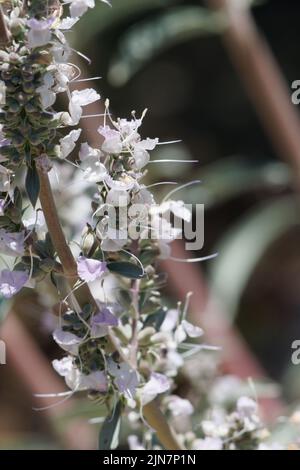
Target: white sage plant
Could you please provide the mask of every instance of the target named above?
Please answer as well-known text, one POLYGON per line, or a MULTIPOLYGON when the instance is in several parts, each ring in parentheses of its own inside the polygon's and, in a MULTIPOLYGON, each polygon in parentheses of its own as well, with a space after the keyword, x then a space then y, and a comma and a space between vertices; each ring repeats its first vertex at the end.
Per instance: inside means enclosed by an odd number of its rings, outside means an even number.
MULTIPOLYGON (((149 188, 143 182, 152 151, 160 144, 159 139, 142 138, 140 132, 146 112, 139 116, 132 112, 130 119, 114 119, 106 99, 98 131, 104 140, 101 148, 92 148, 87 141, 78 145, 81 134, 80 122, 86 106, 101 98, 93 88, 75 90, 76 83, 83 80, 77 65, 72 63, 72 56, 76 53, 69 45, 65 35, 88 9, 93 8, 98 0, 12 0, 2 3, 0 19, 0 159, 0 252, 13 260, 12 266, 0 271, 0 291, 3 297, 11 298, 24 287, 36 287, 42 280, 49 279, 57 289, 59 303, 55 308, 59 316, 58 326, 53 333, 53 338, 63 351, 63 358, 52 361, 54 368, 70 389, 66 396, 85 391, 95 403, 107 406, 107 417, 100 435, 100 448, 107 449, 113 445, 121 417, 126 413, 134 429, 143 426, 149 449, 155 435, 159 446, 166 449, 203 448, 227 448, 234 432, 238 433, 247 424, 248 436, 258 425, 250 402, 238 403, 239 412, 226 421, 227 435, 220 434, 219 428, 207 421, 202 439, 188 433, 177 435, 167 421, 166 416, 191 416, 194 410, 191 403, 175 394, 175 379, 184 362, 183 353, 195 349, 194 339, 202 337, 202 330, 188 321, 188 297, 184 304, 170 310, 163 305, 160 290, 166 278, 156 270, 159 259, 171 257, 171 242, 181 235, 183 228, 171 221, 170 213, 178 221, 190 222, 192 215, 182 202, 165 198, 161 204, 157 204, 149 188), (93 191, 89 219, 84 221, 79 254, 75 255, 65 237, 55 203, 49 177, 55 162, 65 165, 73 165, 77 174, 93 191), (33 219, 26 221, 24 214, 26 207, 25 192, 35 212, 33 219), (56 101, 59 94, 69 101, 66 111, 57 111, 56 101), (105 286, 113 283, 114 296, 108 295, 105 286), (25 172, 25 185, 18 184, 25 172), (47 231, 39 229, 46 221, 47 231)), ((130 437, 130 447, 144 448, 135 435, 130 437)))

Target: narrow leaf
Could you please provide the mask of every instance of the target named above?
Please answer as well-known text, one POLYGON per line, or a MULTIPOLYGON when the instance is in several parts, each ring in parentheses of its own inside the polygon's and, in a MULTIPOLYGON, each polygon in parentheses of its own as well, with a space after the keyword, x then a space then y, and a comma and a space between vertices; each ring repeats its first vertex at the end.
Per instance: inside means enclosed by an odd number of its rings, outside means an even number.
POLYGON ((113 416, 108 416, 105 420, 101 428, 99 436, 99 450, 107 450, 114 449, 118 446, 119 440, 119 436, 121 421, 121 415, 122 405, 120 400, 116 405, 113 416))
POLYGON ((40 188, 40 184, 38 174, 36 169, 34 165, 33 167, 28 167, 25 183, 26 191, 29 199, 33 207, 35 207, 39 194, 40 188))

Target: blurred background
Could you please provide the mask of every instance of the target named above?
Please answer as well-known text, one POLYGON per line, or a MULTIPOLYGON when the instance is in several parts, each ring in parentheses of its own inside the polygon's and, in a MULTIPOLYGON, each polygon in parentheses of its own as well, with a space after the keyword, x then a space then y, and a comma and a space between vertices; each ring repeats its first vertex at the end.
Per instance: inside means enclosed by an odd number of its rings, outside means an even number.
MULTIPOLYGON (((284 155, 284 146, 277 145, 278 129, 271 122, 275 115, 262 112, 257 101, 266 97, 266 90, 256 97, 251 90, 251 77, 256 75, 255 64, 246 58, 238 43, 223 41, 226 22, 223 15, 199 0, 112 0, 113 8, 107 8, 96 0, 97 6, 85 16, 70 35, 73 46, 91 59, 91 65, 80 59, 89 76, 102 76, 101 80, 95 83, 104 99, 109 96, 114 115, 127 118, 134 109, 139 116, 145 108, 149 109, 143 128, 143 135, 166 141, 180 139, 182 143, 159 147, 153 158, 198 159, 198 164, 152 164, 148 182, 171 180, 185 182, 199 178, 203 184, 189 187, 177 194, 187 202, 205 204, 205 247, 193 256, 205 256, 218 251, 218 258, 205 263, 189 265, 166 263, 163 268, 169 272, 170 284, 165 296, 174 303, 190 290, 195 290, 191 313, 206 330, 208 343, 229 348, 218 353, 219 370, 245 378, 250 376, 276 382, 281 390, 281 400, 292 409, 300 400, 300 367, 291 363, 291 343, 300 337, 300 232, 295 155, 284 155), (216 307, 209 320, 212 302, 216 307)), ((90 403, 80 399, 73 404, 37 412, 33 410, 36 405, 33 395, 39 368, 34 366, 35 354, 42 354, 48 362, 59 354, 50 337, 51 317, 40 322, 38 302, 29 294, 15 305, 17 324, 6 329, 0 337, 6 340, 15 330, 29 341, 32 377, 28 377, 12 351, 8 350, 8 364, 0 367, 0 448, 55 448, 73 444, 62 443, 57 435, 72 422, 72 436, 76 425, 82 432, 82 441, 93 442, 95 425, 86 425, 87 418, 95 417, 95 411, 90 403)), ((297 122, 299 110, 290 100, 292 81, 300 79, 299 30, 300 8, 299 1, 253 1, 251 15, 255 25, 270 47, 266 53, 278 63, 274 70, 281 73, 286 83, 286 106, 291 116, 285 115, 285 108, 281 108, 283 120, 297 122)), ((53 392, 61 386, 50 370, 43 379, 52 381, 46 390, 53 392)), ((92 138, 99 121, 85 120, 85 133, 92 138)), ((278 96, 270 83, 268 103, 278 96)), ((256 43, 258 57, 263 43, 256 43)), ((173 248, 182 257, 181 246, 173 248)), ((166 193, 160 188, 158 199, 166 193)), ((262 75, 267 71, 262 67, 258 74, 262 75)))

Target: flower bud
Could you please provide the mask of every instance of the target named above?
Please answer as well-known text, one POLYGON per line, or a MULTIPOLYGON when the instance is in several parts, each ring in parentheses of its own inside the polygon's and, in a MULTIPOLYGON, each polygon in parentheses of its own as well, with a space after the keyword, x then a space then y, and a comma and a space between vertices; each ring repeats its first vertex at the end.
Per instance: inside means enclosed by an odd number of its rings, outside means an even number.
POLYGON ((147 345, 150 343, 153 336, 154 334, 155 336, 156 330, 152 327, 145 327, 138 335, 138 340, 140 345, 147 345))

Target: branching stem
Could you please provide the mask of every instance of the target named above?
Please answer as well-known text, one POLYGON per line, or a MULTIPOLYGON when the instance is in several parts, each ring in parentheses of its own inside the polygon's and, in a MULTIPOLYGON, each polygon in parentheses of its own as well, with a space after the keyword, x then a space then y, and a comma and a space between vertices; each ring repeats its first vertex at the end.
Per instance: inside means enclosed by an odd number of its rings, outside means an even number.
MULTIPOLYGON (((49 179, 48 174, 38 170, 40 182, 40 200, 51 239, 56 250, 66 276, 68 278, 74 279, 74 284, 78 280, 75 260, 65 237, 58 215, 49 179)), ((173 430, 168 423, 165 417, 161 411, 157 402, 154 401, 143 407, 143 413, 150 426, 156 431, 158 438, 166 450, 180 450, 182 447, 173 430)), ((79 301, 96 304, 87 285, 82 285, 76 292, 76 296, 80 295, 79 301)), ((137 349, 136 341, 134 339, 135 349, 137 349)), ((122 358, 124 361, 124 354, 122 358)))

